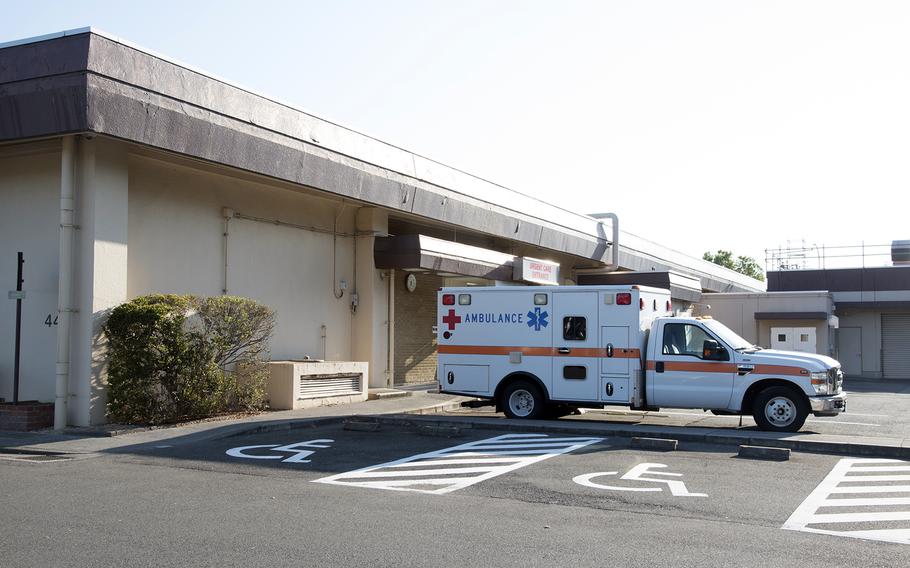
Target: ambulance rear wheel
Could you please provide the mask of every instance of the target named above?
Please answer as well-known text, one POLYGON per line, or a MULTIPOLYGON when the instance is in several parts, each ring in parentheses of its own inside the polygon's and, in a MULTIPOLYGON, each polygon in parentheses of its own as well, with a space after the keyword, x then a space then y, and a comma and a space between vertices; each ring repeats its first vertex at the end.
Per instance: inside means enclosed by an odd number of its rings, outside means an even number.
POLYGON ((520 380, 509 384, 502 392, 501 406, 507 417, 521 419, 536 419, 541 417, 545 410, 545 401, 538 387, 529 381, 520 380))

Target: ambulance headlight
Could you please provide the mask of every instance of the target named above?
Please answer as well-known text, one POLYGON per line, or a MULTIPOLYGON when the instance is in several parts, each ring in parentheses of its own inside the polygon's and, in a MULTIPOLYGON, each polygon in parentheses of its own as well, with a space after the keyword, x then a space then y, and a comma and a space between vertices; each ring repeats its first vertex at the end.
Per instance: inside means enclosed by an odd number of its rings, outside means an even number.
POLYGON ((814 372, 810 373, 811 384, 817 395, 826 395, 830 393, 829 388, 828 373, 824 371, 822 372, 814 372))

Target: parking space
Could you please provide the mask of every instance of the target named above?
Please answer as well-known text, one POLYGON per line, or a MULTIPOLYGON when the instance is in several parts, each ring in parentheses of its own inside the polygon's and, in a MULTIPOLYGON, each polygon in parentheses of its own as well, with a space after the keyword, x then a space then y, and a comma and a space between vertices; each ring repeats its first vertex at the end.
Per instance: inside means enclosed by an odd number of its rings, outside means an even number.
POLYGON ((402 494, 431 494, 431 498, 483 497, 538 504, 555 504, 608 511, 655 512, 687 518, 716 518, 751 524, 782 526, 794 511, 795 505, 807 497, 838 461, 838 457, 797 453, 789 462, 778 463, 737 459, 735 447, 688 443, 683 451, 663 453, 630 449, 628 439, 538 433, 508 434, 471 429, 468 436, 453 439, 418 435, 410 430, 386 427, 377 432, 348 431, 340 425, 324 428, 264 433, 195 444, 147 446, 124 457, 130 462, 293 479, 308 484, 302 491, 357 491, 375 503, 392 502, 402 494))

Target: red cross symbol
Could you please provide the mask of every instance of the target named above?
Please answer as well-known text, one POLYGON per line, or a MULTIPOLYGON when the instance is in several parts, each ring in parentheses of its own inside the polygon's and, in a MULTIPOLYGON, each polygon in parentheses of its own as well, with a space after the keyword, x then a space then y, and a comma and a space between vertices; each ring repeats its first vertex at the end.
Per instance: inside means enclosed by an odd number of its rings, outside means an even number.
POLYGON ((450 331, 455 329, 456 323, 461 323, 462 319, 460 316, 455 316, 455 309, 449 309, 448 314, 442 318, 443 323, 447 324, 450 331))

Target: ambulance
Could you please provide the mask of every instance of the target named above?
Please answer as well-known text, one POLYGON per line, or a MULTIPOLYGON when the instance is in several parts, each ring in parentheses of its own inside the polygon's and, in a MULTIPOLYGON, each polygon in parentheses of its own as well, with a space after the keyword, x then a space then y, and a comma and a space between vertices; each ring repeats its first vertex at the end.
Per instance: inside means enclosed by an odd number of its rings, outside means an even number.
POLYGON ((536 287, 474 287, 442 288, 438 293, 437 339, 438 343, 438 378, 440 392, 490 399, 510 418, 536 419, 579 407, 599 408, 616 405, 642 410, 657 410, 661 407, 703 409, 719 414, 751 415, 762 430, 789 432, 800 430, 808 415, 834 416, 846 410, 846 395, 842 390, 843 374, 837 360, 816 354, 770 350, 753 345, 714 319, 673 314, 669 290, 637 286, 540 286, 536 287))

